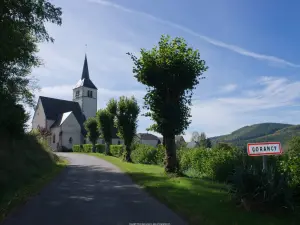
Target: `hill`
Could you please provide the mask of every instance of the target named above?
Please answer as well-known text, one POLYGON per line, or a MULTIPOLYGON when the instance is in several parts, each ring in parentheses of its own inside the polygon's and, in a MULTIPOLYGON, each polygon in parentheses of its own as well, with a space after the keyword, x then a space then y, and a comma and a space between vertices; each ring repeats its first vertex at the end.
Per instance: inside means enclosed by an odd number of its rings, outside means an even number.
POLYGON ((246 143, 264 142, 269 141, 280 141, 284 148, 287 147, 287 142, 294 136, 300 136, 300 125, 296 125, 276 123, 261 123, 243 127, 231 133, 231 134, 214 137, 211 138, 212 144, 215 144, 221 142, 231 143, 232 144, 241 147, 246 147, 246 143))

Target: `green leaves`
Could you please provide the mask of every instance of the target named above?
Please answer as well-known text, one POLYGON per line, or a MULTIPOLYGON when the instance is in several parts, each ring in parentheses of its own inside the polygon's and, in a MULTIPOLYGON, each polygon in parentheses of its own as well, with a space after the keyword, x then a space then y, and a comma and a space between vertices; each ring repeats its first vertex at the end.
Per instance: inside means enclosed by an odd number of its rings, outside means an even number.
POLYGON ((125 160, 130 161, 131 161, 130 156, 130 150, 135 134, 136 136, 137 123, 137 119, 140 112, 140 109, 135 98, 134 97, 128 98, 124 96, 121 96, 118 102, 118 108, 116 118, 116 124, 115 124, 118 130, 118 133, 119 137, 123 139, 125 144, 126 148, 125 160))
POLYGON ((87 136, 91 142, 92 142, 94 146, 95 145, 97 140, 99 137, 99 133, 98 126, 97 122, 95 118, 91 117, 92 118, 89 118, 85 121, 84 126, 88 133, 87 136))
POLYGON ((105 142, 110 144, 111 142, 113 130, 114 116, 110 113, 108 109, 99 109, 96 115, 99 131, 100 129, 101 136, 105 141, 105 142))
POLYGON ((189 119, 191 116, 189 107, 191 104, 192 91, 198 83, 204 71, 206 71, 208 67, 205 65, 205 61, 200 59, 200 53, 187 46, 187 44, 184 39, 180 38, 171 39, 170 36, 165 36, 163 35, 158 43, 158 47, 156 46, 150 50, 141 49, 141 58, 138 58, 132 54, 128 53, 131 57, 134 63, 133 72, 138 81, 148 87, 146 96, 144 97, 145 103, 145 108, 151 111, 151 114, 145 114, 155 121, 157 125, 154 131, 161 133, 166 132, 175 135, 181 134, 186 129, 190 123, 189 119))

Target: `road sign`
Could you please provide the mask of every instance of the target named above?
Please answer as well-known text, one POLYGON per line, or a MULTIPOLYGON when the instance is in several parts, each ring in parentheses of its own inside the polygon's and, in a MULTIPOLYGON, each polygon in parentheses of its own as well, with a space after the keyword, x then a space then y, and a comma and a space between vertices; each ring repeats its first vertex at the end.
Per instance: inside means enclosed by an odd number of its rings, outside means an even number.
POLYGON ((277 155, 282 154, 282 150, 280 142, 263 142, 261 143, 248 143, 247 146, 247 151, 249 156, 255 156, 272 155, 277 155))

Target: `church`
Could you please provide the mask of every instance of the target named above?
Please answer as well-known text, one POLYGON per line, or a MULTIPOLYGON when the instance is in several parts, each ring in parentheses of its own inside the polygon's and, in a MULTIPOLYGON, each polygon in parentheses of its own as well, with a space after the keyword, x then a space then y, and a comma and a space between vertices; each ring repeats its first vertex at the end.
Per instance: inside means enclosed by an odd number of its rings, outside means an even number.
MULTIPOLYGON (((79 144, 90 143, 86 136, 87 133, 84 127, 84 123, 88 118, 96 116, 97 108, 97 88, 90 78, 87 57, 85 54, 83 69, 81 78, 77 83, 73 89, 73 100, 71 101, 41 96, 39 97, 32 121, 32 129, 45 128, 52 134, 48 138, 49 146, 55 151, 60 151, 63 147, 71 149, 73 145, 79 144)), ((123 141, 119 139, 117 135, 116 136, 117 130, 114 130, 113 135, 112 144, 122 144, 123 141)), ((104 144, 104 140, 100 139, 99 138, 98 143, 104 144)))

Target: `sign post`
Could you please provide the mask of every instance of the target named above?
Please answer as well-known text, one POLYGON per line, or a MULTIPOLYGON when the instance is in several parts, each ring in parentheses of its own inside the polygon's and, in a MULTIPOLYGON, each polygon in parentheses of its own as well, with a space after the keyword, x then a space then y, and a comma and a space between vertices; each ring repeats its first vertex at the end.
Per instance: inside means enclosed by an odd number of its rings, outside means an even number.
POLYGON ((269 155, 278 155, 282 154, 282 150, 280 142, 262 142, 260 143, 248 143, 247 146, 247 152, 249 156, 262 156, 263 162, 263 171, 266 171, 267 169, 267 158, 265 158, 269 155))

